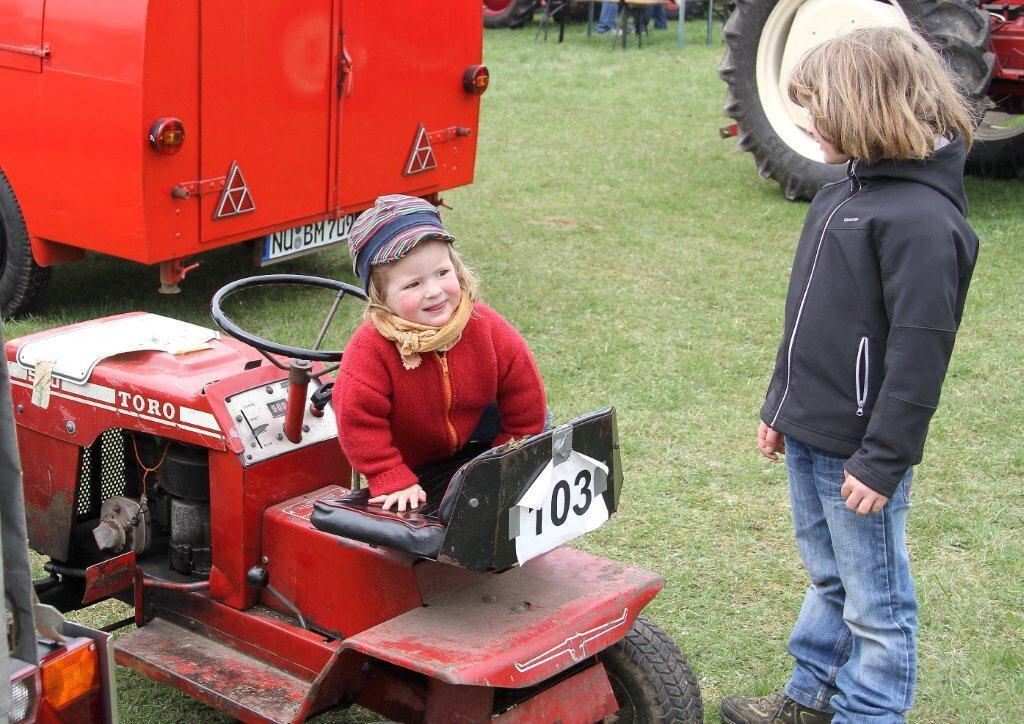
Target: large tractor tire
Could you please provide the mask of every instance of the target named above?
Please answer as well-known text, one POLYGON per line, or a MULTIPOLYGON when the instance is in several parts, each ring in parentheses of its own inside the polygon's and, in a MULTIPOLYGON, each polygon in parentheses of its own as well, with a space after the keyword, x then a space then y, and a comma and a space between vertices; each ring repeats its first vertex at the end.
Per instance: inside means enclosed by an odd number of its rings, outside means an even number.
POLYGON ((778 180, 787 199, 811 199, 821 186, 842 176, 843 168, 825 164, 819 147, 806 130, 805 124, 786 96, 786 75, 802 51, 852 26, 895 25, 913 28, 930 38, 962 82, 963 86, 981 109, 987 104, 985 93, 993 72, 994 56, 988 50, 990 31, 987 14, 978 8, 974 0, 899 0, 896 6, 877 0, 739 0, 724 29, 726 51, 718 72, 729 87, 724 111, 738 123, 740 150, 753 152, 761 177, 778 180))
POLYGON ((611 719, 618 724, 659 724, 666 723, 697 724, 703 721, 703 704, 696 676, 677 646, 667 634, 644 616, 639 616, 627 636, 598 655, 606 670, 612 689, 621 708, 611 719))
POLYGON ((12 188, 5 175, 0 170, 0 314, 5 320, 29 311, 38 301, 44 292, 50 278, 50 269, 38 266, 33 258, 25 222, 12 188))
POLYGON ((975 143, 968 157, 966 167, 967 172, 977 176, 991 178, 1017 178, 1024 179, 1024 115, 1002 113, 996 110, 988 110, 977 130, 975 143))
POLYGON ((539 0, 483 0, 483 21, 486 28, 519 28, 531 20, 539 0))

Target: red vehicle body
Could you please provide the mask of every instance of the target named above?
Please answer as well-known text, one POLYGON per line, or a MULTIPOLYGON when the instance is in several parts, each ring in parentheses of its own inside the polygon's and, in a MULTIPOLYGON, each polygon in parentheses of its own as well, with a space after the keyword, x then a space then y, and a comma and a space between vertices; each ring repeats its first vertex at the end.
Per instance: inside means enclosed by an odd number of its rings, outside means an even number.
MULTIPOLYGON (((0 21, 0 165, 23 216, 34 262, 40 269, 97 252, 146 264, 162 264, 162 280, 171 291, 187 270, 184 260, 204 251, 327 220, 338 219, 369 206, 378 194, 403 193, 436 199, 438 192, 473 181, 480 94, 487 80, 466 78, 481 62, 481 9, 473 0, 438 3, 421 0, 385 5, 367 0, 313 0, 297 3, 280 0, 6 0, 0 21), (162 121, 180 121, 177 135, 150 140, 162 121)), ((292 253, 311 246, 309 240, 279 239, 292 253)))
MULTIPOLYGON (((314 506, 349 493, 352 471, 339 446, 333 413, 317 415, 310 405, 316 398, 294 379, 298 362, 283 370, 250 346, 202 328, 164 334, 159 328, 183 323, 135 312, 42 332, 7 343, 23 473, 29 538, 57 584, 40 597, 67 611, 114 595, 134 605, 136 630, 115 640, 116 660, 246 722, 295 722, 326 709, 357 703, 398 721, 598 722, 621 708, 622 659, 604 658, 637 626, 650 626, 637 616, 665 583, 659 575, 579 551, 559 547, 517 566, 505 481, 466 479, 437 557, 324 531, 313 523, 314 506), (77 351, 118 340, 135 351, 102 350, 70 372, 77 351), (174 354, 132 345, 168 336, 178 340, 174 354), (48 382, 41 359, 65 360, 48 382), (120 545, 100 545, 115 532, 120 545), (180 341, 197 330, 201 336, 183 345, 180 341)), ((621 474, 612 410, 566 427, 572 451, 607 450, 607 487, 593 489, 611 512, 616 508, 621 474)), ((675 691, 687 693, 685 721, 702 721, 697 681, 673 643, 665 667, 675 691)), ((491 453, 489 465, 527 474, 526 455, 552 460, 554 438, 491 453)), ((305 363, 313 375, 324 372, 323 362, 305 363)))

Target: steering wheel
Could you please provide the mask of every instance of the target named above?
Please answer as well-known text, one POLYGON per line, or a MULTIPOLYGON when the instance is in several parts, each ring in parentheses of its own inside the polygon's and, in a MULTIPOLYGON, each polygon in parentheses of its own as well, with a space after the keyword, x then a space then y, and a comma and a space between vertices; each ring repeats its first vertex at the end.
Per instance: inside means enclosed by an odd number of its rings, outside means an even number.
POLYGON ((287 274, 276 274, 250 277, 227 284, 216 292, 211 302, 211 316, 218 326, 227 334, 265 353, 277 354, 300 360, 327 362, 338 362, 342 357, 343 351, 320 350, 319 348, 342 299, 347 296, 363 301, 367 298, 362 289, 343 282, 314 276, 287 274), (311 348, 294 347, 267 340, 243 329, 230 319, 221 308, 222 303, 228 296, 245 289, 269 285, 293 285, 328 289, 338 292, 316 339, 311 348))

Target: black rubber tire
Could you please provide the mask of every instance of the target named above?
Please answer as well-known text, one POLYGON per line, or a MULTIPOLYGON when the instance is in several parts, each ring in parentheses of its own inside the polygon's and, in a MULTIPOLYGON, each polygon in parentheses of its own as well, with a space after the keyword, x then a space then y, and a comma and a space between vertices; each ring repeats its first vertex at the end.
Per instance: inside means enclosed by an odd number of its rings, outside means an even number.
POLYGON ((4 320, 26 313, 35 306, 46 289, 50 276, 50 268, 37 265, 32 255, 27 229, 18 203, 7 177, 0 170, 0 314, 4 320))
POLYGON ((975 142, 967 159, 966 168, 967 173, 984 178, 1004 179, 1013 178, 1024 179, 1024 126, 1019 134, 1007 138, 988 140, 979 140, 980 133, 976 135, 975 142))
MULTIPOLYGON (((843 168, 808 159, 791 148, 773 128, 762 107, 757 88, 756 73, 757 52, 763 29, 778 0, 737 0, 736 7, 723 28, 726 49, 718 73, 728 86, 725 113, 736 121, 739 133, 739 150, 753 152, 761 177, 777 180, 788 199, 811 199, 823 184, 842 178, 843 168)), ((986 14, 971 0, 900 0, 899 5, 915 27, 929 37, 960 77, 965 88, 981 107, 994 68, 994 56, 987 50, 990 32, 986 14)))
POLYGON ((703 704, 699 686, 696 676, 678 647, 663 630, 644 616, 639 616, 624 639, 600 653, 598 657, 604 666, 621 709, 611 720, 621 724, 652 724, 666 722, 698 723, 703 721, 703 704))
POLYGON ((531 20, 539 0, 508 0, 507 4, 502 9, 489 9, 485 3, 483 11, 483 18, 484 26, 488 28, 520 28, 531 20))

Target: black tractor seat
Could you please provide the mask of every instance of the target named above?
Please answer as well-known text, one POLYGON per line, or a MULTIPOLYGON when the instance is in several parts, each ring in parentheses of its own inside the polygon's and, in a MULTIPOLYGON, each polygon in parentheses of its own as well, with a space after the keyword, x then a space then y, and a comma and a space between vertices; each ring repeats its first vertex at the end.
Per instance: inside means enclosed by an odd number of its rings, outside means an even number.
POLYGON ((427 494, 427 501, 416 509, 399 512, 396 506, 386 511, 378 504, 369 504, 371 495, 368 488, 361 488, 340 497, 316 502, 310 521, 316 528, 339 536, 403 551, 417 556, 435 559, 439 552, 461 488, 461 477, 450 486, 453 476, 463 464, 485 450, 486 446, 467 446, 454 458, 427 464, 415 470, 421 486, 427 494))
POLYGON ((609 515, 617 509, 621 478, 614 410, 610 408, 583 415, 555 429, 492 449, 488 443, 471 443, 454 457, 414 469, 427 496, 426 504, 413 511, 384 511, 380 505, 369 505, 370 491, 362 488, 335 498, 317 501, 309 520, 316 529, 348 539, 385 547, 476 571, 501 571, 519 563, 516 540, 518 533, 511 525, 510 511, 553 459, 555 448, 563 452, 575 451, 601 462, 608 470, 606 487, 594 493, 602 496, 609 515))

